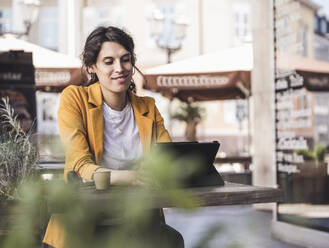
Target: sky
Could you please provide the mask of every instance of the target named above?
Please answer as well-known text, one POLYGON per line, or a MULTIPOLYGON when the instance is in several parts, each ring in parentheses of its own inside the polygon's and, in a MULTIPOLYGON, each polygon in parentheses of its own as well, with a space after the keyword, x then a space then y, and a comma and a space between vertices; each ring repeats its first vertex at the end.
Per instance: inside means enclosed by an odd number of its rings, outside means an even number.
POLYGON ((324 12, 327 17, 329 18, 329 0, 313 0, 311 1, 323 7, 324 12))

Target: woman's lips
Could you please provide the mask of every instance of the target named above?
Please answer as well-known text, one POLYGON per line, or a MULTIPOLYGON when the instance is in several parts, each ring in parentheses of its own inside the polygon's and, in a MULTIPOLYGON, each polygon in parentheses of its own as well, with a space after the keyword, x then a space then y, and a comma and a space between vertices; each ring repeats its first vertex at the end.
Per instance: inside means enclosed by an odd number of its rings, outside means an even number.
POLYGON ((116 77, 112 77, 111 79, 119 82, 120 83, 126 82, 124 81, 126 80, 128 76, 127 75, 123 75, 123 76, 116 77))

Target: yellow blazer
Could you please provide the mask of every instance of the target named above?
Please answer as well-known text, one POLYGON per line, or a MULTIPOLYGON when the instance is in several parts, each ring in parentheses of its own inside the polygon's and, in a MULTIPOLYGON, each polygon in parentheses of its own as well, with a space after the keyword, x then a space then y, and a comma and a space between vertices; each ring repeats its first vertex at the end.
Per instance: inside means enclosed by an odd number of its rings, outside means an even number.
MULTIPOLYGON (((68 171, 75 170, 83 179, 91 179, 94 172, 97 168, 101 167, 103 152, 103 136, 104 130, 103 105, 103 98, 99 82, 87 87, 79 86, 68 86, 62 93, 58 113, 58 122, 61 139, 65 152, 65 164, 64 175, 66 176, 68 171)), ((150 150, 151 145, 157 142, 170 142, 171 138, 164 126, 163 120, 156 106, 153 98, 147 97, 139 97, 129 91, 128 95, 132 105, 137 125, 144 155, 150 150)), ((64 247, 65 234, 58 222, 58 218, 55 213, 50 219, 44 238, 43 242, 58 248, 64 247)))

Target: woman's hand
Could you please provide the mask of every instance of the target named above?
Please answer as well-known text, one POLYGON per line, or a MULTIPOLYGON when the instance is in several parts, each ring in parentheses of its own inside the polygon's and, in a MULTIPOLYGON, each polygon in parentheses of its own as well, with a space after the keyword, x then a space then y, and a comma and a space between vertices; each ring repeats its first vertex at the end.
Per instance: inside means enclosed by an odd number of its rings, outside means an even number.
POLYGON ((97 172, 106 172, 111 171, 113 170, 106 168, 103 167, 96 169, 94 173, 97 172))
POLYGON ((133 170, 115 170, 102 167, 103 168, 99 168, 94 172, 102 172, 111 171, 110 184, 115 185, 142 185, 142 184, 139 179, 138 181, 137 175, 137 171, 133 170))

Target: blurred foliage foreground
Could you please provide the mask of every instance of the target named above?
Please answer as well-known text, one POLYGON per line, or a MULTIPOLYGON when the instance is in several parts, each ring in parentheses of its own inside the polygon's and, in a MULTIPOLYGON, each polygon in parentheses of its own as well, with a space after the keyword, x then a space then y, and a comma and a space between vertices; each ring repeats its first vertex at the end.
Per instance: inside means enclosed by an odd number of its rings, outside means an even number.
MULTIPOLYGON (((158 243, 157 247, 169 247, 161 237, 151 237, 159 240, 148 246, 140 237, 140 233, 150 233, 156 222, 152 222, 154 211, 161 206, 174 206, 191 211, 201 204, 199 200, 193 197, 180 185, 181 179, 197 169, 195 162, 175 159, 167 153, 154 149, 145 159, 138 172, 140 179, 145 183, 141 186, 113 186, 106 192, 97 191, 91 186, 84 186, 82 182, 68 183, 61 181, 41 181, 35 180, 27 182, 20 189, 19 198, 10 210, 14 217, 8 232, 0 246, 5 248, 20 247, 40 247, 40 242, 49 218, 52 213, 61 213, 62 227, 67 232, 66 246, 71 248, 110 247, 118 248, 123 247, 154 247, 154 243, 158 243), (94 228, 96 223, 108 218, 110 222, 118 224, 99 235, 94 228)), ((216 235, 219 227, 213 227, 208 230, 195 247, 208 247, 207 243, 216 235)))
MULTIPOLYGON (((39 158, 36 143, 32 141, 32 132, 25 132, 20 126, 8 101, 4 99, 1 108, 1 124, 0 147, 1 151, 0 170, 0 248, 30 248, 41 247, 41 241, 51 214, 60 214, 62 228, 66 231, 66 239, 65 246, 70 248, 127 247, 142 248, 153 247, 173 247, 168 245, 161 235, 152 236, 160 220, 158 212, 162 206, 174 206, 191 211, 202 203, 181 186, 181 182, 192 173, 197 173, 199 162, 195 159, 175 159, 167 152, 154 149, 146 156, 137 172, 139 181, 143 182, 141 186, 111 186, 107 192, 96 191, 93 185, 83 183, 79 181, 69 183, 65 183, 61 180, 43 181, 38 174, 38 164, 39 158), (99 234, 96 226, 104 220, 108 221, 113 228, 104 229, 99 234), (147 237, 151 242, 145 241, 145 234, 153 237, 147 237)), ((194 247, 206 247, 211 238, 216 235, 219 227, 213 227, 200 238, 200 243, 194 247)))

